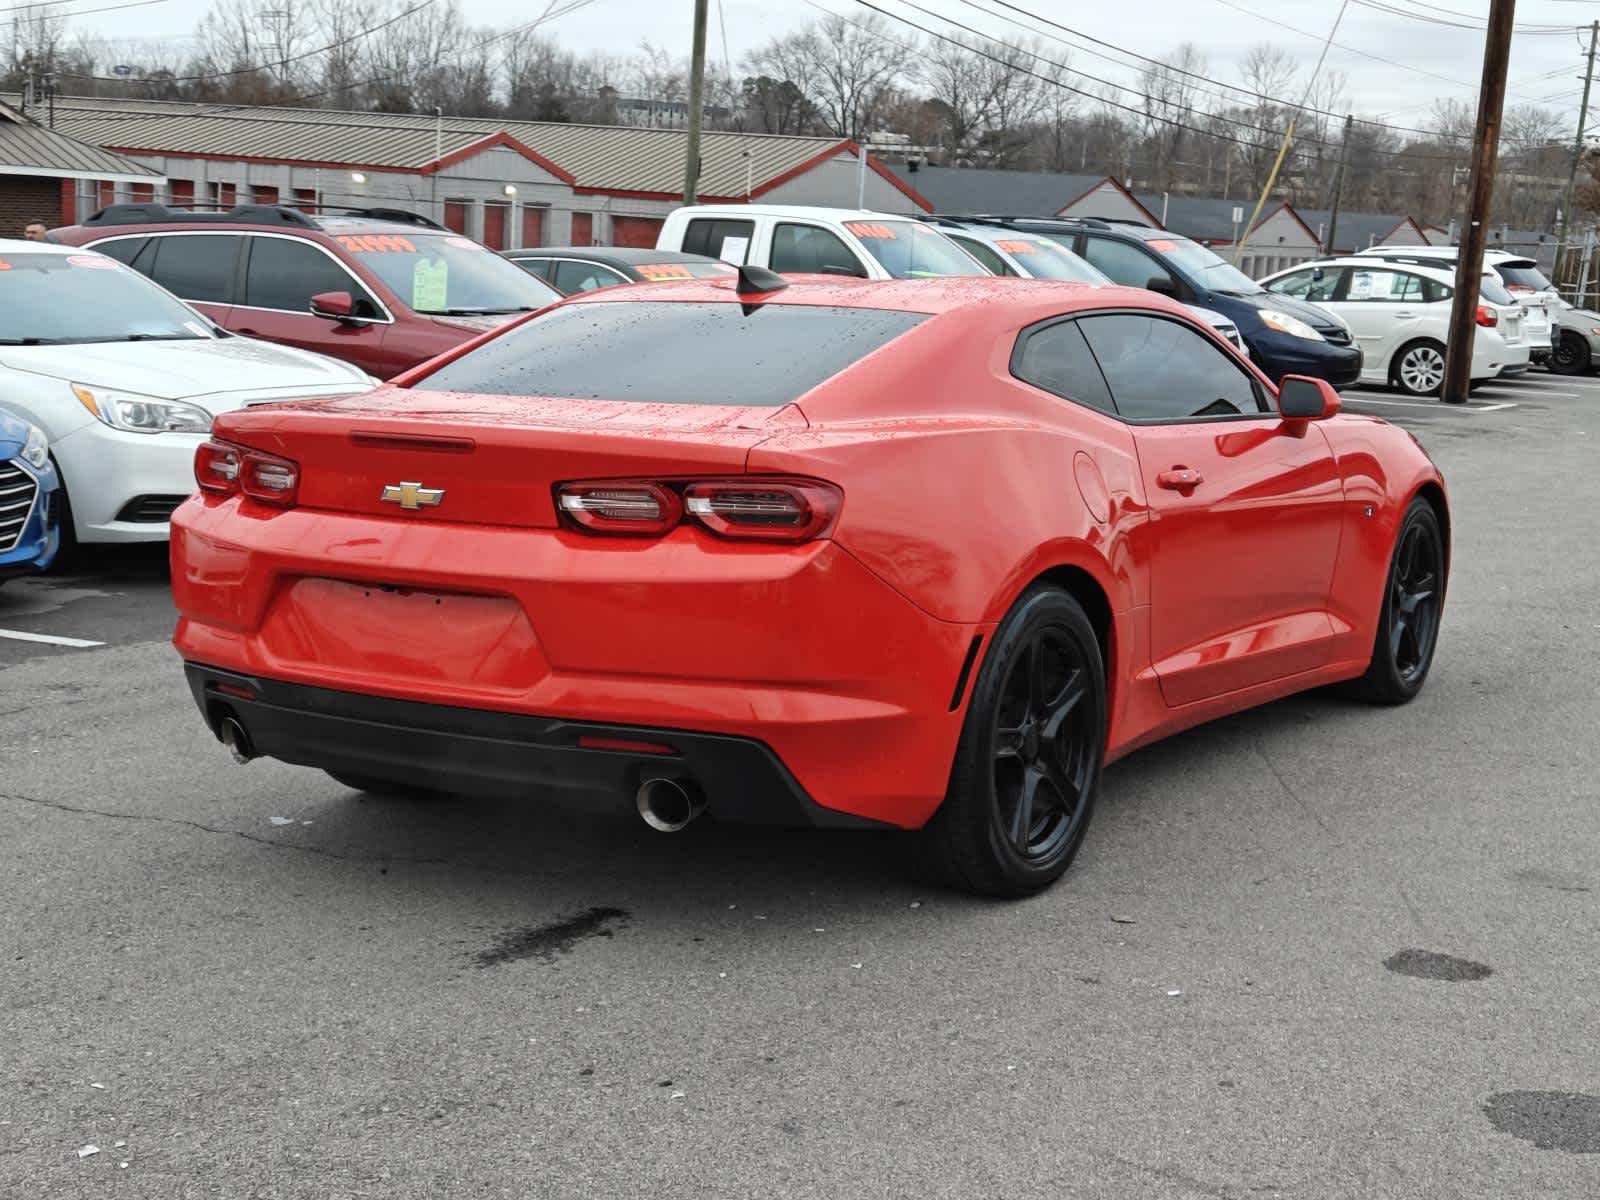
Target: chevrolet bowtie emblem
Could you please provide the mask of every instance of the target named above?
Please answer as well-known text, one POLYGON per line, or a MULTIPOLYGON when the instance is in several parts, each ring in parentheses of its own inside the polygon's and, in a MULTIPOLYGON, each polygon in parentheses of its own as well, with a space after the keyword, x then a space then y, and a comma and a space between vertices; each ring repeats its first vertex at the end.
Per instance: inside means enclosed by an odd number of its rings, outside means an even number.
POLYGON ((382 502, 398 503, 404 510, 417 511, 424 507, 435 507, 439 506, 445 493, 443 489, 427 489, 417 482, 406 481, 395 485, 385 485, 381 495, 382 502))

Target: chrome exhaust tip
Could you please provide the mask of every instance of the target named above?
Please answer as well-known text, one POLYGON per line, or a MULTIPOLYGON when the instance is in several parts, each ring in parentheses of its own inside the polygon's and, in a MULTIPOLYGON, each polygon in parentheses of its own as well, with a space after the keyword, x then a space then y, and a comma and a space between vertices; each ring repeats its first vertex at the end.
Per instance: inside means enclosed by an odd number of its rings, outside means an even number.
POLYGON ((698 789, 688 781, 663 778, 652 778, 644 781, 638 789, 636 803, 639 814, 646 824, 659 832, 670 833, 681 831, 705 810, 706 804, 698 789))
POLYGON ((256 756, 247 733, 242 725, 236 718, 229 716, 219 720, 216 730, 217 737, 228 750, 235 762, 241 765, 249 763, 256 756))

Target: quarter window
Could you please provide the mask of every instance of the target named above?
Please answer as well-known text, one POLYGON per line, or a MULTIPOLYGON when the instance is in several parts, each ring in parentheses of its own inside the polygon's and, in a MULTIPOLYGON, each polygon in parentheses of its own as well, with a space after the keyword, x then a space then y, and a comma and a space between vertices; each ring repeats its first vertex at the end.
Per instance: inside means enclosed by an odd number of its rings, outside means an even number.
POLYGON ((863 277, 868 274, 842 240, 830 231, 816 226, 793 224, 778 224, 774 230, 770 258, 770 268, 777 272, 819 273, 863 277))
POLYGON ((1108 314, 1084 317, 1078 322, 1110 389, 1118 413, 1131 421, 1170 422, 1199 418, 1255 415, 1269 411, 1254 380, 1208 339, 1175 321, 1134 314, 1108 314))
POLYGON ((246 272, 244 306, 309 314, 311 297, 328 292, 349 292, 354 302, 353 316, 371 319, 380 318, 380 311, 368 292, 337 262, 310 244, 289 239, 256 237, 251 239, 250 257, 246 272))
POLYGON ((1012 361, 1012 372, 1017 378, 1063 398, 1112 415, 1117 411, 1098 365, 1076 321, 1064 320, 1025 333, 1012 361))
POLYGON ((148 272, 153 280, 183 300, 226 304, 232 301, 234 268, 241 237, 233 235, 170 235, 152 239, 153 263, 148 263, 144 254, 139 255, 134 264, 136 269, 148 272))
POLYGON ((746 262, 750 240, 753 236, 754 224, 752 220, 701 218, 689 221, 685 229, 682 250, 742 264, 746 262), (725 244, 730 240, 734 241, 732 247, 725 244))

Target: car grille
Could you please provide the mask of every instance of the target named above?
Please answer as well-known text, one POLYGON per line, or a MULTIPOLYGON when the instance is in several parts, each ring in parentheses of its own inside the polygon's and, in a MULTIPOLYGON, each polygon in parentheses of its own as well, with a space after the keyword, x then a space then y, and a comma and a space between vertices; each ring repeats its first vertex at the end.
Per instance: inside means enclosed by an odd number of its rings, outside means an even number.
POLYGON ((0 552, 11 551, 19 541, 32 509, 38 489, 38 484, 32 475, 14 461, 0 462, 0 552))
POLYGON ((172 495, 159 494, 138 496, 126 503, 117 514, 116 520, 125 522, 146 523, 159 523, 168 521, 173 511, 189 497, 185 495, 172 495))

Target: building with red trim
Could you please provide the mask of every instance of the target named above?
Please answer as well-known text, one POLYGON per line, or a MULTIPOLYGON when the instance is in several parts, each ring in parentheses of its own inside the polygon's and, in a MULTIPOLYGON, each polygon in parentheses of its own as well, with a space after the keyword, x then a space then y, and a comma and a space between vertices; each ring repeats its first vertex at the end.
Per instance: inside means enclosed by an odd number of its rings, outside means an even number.
POLYGON ((92 181, 106 181, 131 192, 146 189, 151 195, 164 180, 158 172, 94 145, 81 142, 60 131, 44 127, 19 105, 0 102, 0 237, 21 237, 26 224, 37 220, 51 226, 75 220, 77 189, 92 181))
MULTIPOLYGON (((155 198, 177 204, 281 203, 346 207, 400 207, 429 217, 498 249, 535 245, 583 244, 652 246, 664 215, 681 203, 687 135, 681 130, 166 101, 57 97, 54 128, 126 156, 166 177, 155 198)), ((704 201, 856 206, 858 187, 865 192, 865 207, 890 212, 930 211, 929 202, 869 155, 863 171, 854 142, 833 138, 710 132, 703 136, 699 192, 704 201)), ((77 220, 108 203, 150 198, 126 183, 112 180, 79 187, 74 208, 77 220)))

